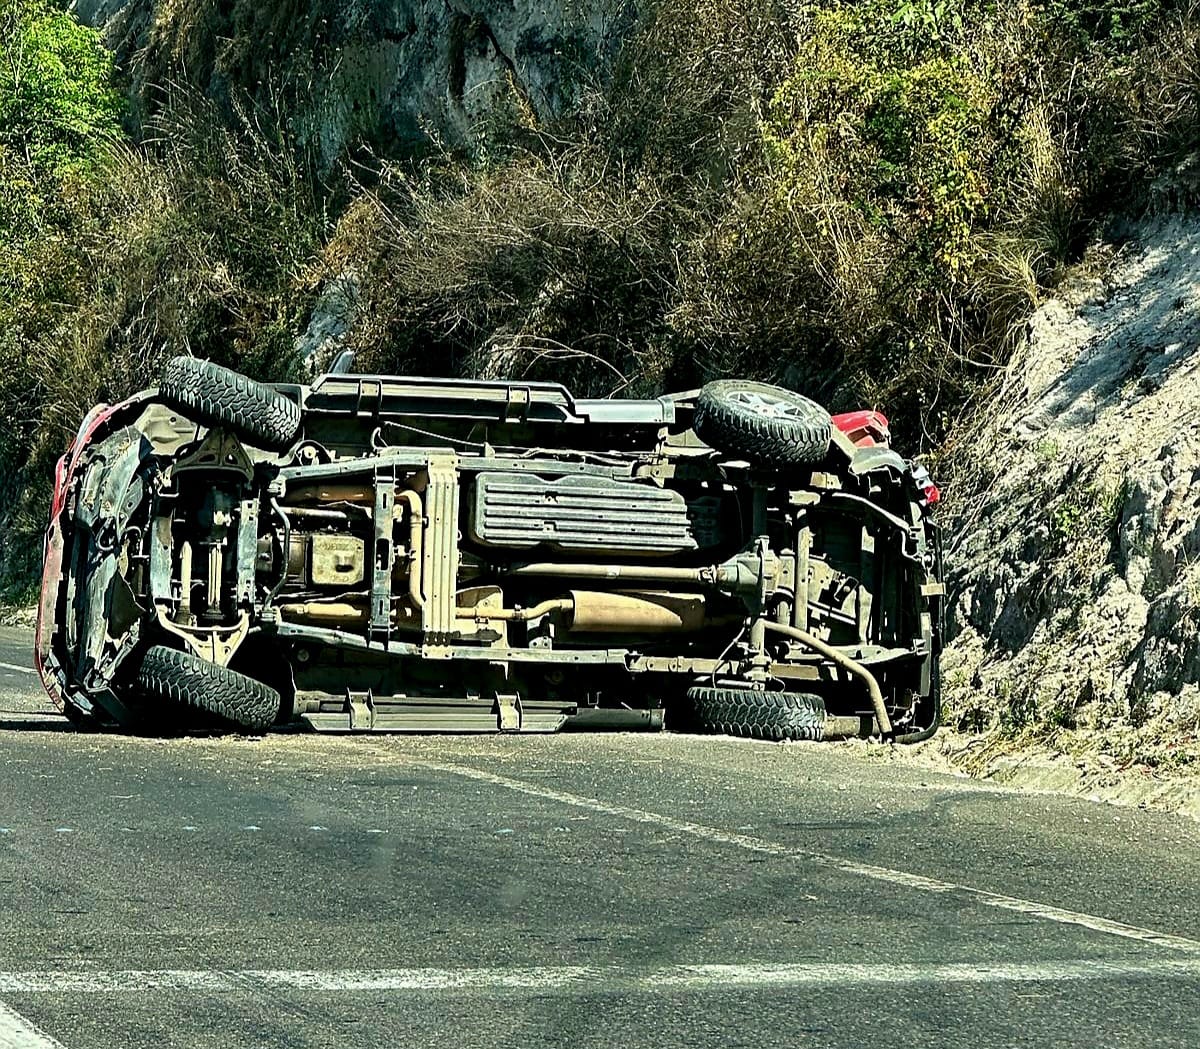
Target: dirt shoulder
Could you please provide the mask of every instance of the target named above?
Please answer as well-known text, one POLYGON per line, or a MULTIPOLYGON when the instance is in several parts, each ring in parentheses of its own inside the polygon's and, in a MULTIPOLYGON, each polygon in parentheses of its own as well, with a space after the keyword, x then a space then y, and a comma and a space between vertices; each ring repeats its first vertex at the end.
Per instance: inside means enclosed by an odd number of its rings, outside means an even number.
POLYGON ((1023 793, 1073 796, 1113 806, 1165 812, 1200 821, 1200 771, 1189 767, 1157 769, 1145 764, 1123 764, 1111 756, 1089 752, 1070 753, 1068 741, 1005 738, 995 733, 967 734, 950 729, 941 731, 929 742, 910 746, 887 746, 859 740, 820 745, 858 751, 865 759, 883 764, 898 764, 991 784, 1000 789, 1023 793))
POLYGON ((27 627, 32 630, 36 626, 37 609, 35 605, 26 606, 22 605, 6 605, 0 604, 0 626, 11 627, 27 627))

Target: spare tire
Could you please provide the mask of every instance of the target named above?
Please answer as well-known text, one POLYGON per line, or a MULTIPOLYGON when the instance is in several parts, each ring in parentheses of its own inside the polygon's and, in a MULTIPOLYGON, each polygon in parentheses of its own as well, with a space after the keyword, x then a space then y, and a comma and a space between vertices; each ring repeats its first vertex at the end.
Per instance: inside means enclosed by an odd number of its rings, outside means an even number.
POLYGON ((803 465, 820 461, 827 454, 832 436, 832 420, 828 412, 816 402, 792 391, 769 384, 743 380, 720 380, 705 384, 698 397, 694 421, 695 432, 704 442, 720 452, 764 466, 781 467, 803 465))
POLYGON ((188 357, 177 357, 168 362, 159 385, 159 397, 164 403, 204 425, 224 427, 251 445, 274 451, 285 449, 293 443, 300 429, 302 411, 295 401, 274 389, 236 372, 210 362, 188 357))
POLYGON ((147 651, 135 679, 139 690, 147 699, 164 701, 190 710, 215 716, 221 722, 246 732, 259 733, 266 731, 274 722, 280 710, 281 698, 278 692, 257 680, 213 663, 194 654, 156 645, 147 651))
POLYGON ((701 731, 757 739, 819 741, 824 738, 826 715, 825 702, 818 696, 806 693, 771 692, 740 689, 696 687, 687 690, 696 722, 701 731))

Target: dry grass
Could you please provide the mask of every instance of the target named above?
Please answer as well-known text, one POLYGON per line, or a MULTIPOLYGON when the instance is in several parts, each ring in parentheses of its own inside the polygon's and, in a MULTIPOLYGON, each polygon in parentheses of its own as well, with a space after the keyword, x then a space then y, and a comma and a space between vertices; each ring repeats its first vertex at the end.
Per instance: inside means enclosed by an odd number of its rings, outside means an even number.
POLYGON ((323 279, 352 274, 362 294, 350 340, 364 368, 559 379, 593 395, 660 392, 735 373, 781 381, 838 407, 886 406, 907 453, 940 449, 975 406, 996 396, 1028 313, 1112 207, 1136 203, 1154 176, 1197 146, 1200 21, 1190 9, 1159 18, 1147 38, 1080 45, 1031 4, 962 8, 935 32, 899 27, 891 0, 817 6, 789 0, 649 4, 610 68, 580 72, 570 108, 549 120, 514 91, 486 120, 467 153, 447 148, 432 129, 421 155, 365 151, 381 143, 364 129, 349 182, 288 127, 313 128, 333 82, 311 80, 337 40, 367 31, 359 23, 321 25, 337 5, 208 5, 184 0, 156 7, 154 25, 129 25, 128 63, 142 124, 139 145, 115 150, 99 179, 65 198, 62 235, 22 249, 23 291, 0 310, 0 408, 10 421, 0 436, 0 485, 9 508, 0 577, 26 579, 50 461, 93 399, 120 396, 149 379, 166 353, 189 352, 281 378, 294 370, 293 345, 323 279), (216 82, 228 91, 221 105, 201 100, 216 82))
POLYGON ((322 219, 295 160, 252 124, 226 130, 202 104, 190 110, 175 108, 172 122, 142 149, 115 144, 99 165, 88 189, 68 198, 52 234, 24 242, 15 262, 24 293, 0 306, 0 487, 6 496, 1 514, 0 585, 21 592, 35 574, 53 467, 85 413, 98 401, 113 401, 154 382, 164 358, 180 351, 224 361, 254 373, 284 378, 294 371, 292 344, 318 264, 322 219))

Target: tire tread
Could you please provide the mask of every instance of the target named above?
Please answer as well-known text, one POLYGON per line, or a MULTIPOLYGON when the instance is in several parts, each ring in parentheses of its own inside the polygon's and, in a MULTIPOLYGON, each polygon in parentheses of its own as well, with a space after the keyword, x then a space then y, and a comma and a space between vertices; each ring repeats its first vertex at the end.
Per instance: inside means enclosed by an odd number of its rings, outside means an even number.
POLYGON ((826 710, 824 702, 819 696, 806 693, 767 692, 744 689, 693 687, 687 692, 698 724, 706 732, 756 739, 771 740, 821 741, 824 737, 826 710))
POLYGON ((815 402, 791 391, 761 383, 738 380, 718 380, 703 387, 697 401, 694 428, 700 438, 720 451, 741 456, 756 464, 774 467, 796 466, 820 461, 827 454, 832 437, 832 421, 828 412, 815 402), (805 419, 779 419, 750 414, 730 399, 728 395, 748 389, 785 396, 804 411, 805 419))
POLYGON ((186 357, 177 357, 168 362, 159 385, 159 396, 165 403, 204 424, 226 427, 249 443, 271 450, 282 450, 293 443, 301 425, 301 409, 295 401, 274 389, 239 373, 207 361, 186 357))
POLYGON ((251 733, 265 732, 273 723, 280 708, 280 694, 262 682, 199 657, 195 654, 155 645, 147 651, 138 672, 137 685, 144 694, 153 699, 161 699, 195 711, 211 714, 225 722, 251 733))

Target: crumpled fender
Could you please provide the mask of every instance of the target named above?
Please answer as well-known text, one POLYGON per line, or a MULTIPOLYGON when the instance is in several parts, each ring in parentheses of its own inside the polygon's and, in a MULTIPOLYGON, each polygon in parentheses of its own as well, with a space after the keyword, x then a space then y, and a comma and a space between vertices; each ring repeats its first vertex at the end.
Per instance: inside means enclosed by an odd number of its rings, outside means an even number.
MULTIPOLYGON (((64 581, 63 565, 75 537, 74 523, 64 519, 68 496, 75 481, 79 467, 87 452, 119 423, 139 412, 153 392, 145 391, 115 404, 99 404, 87 414, 63 456, 57 462, 48 524, 44 542, 43 572, 35 632, 34 664, 50 699, 58 709, 63 710, 68 679, 64 662, 70 658, 65 648, 62 623, 58 622, 64 581)), ((91 705, 84 699, 79 705, 86 712, 91 705)))

